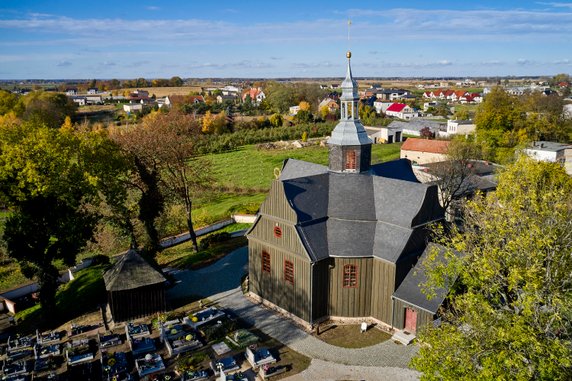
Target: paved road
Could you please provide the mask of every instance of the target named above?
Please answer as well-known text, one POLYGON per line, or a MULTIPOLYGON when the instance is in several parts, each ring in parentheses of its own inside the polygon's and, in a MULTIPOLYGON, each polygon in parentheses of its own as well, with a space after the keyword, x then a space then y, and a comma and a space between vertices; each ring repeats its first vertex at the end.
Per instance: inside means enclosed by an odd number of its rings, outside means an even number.
POLYGON ((249 271, 247 267, 248 253, 247 247, 243 247, 232 252, 210 266, 196 270, 176 270, 171 272, 178 283, 173 287, 167 291, 167 298, 177 299, 192 296, 197 296, 203 298, 236 288, 240 283, 241 277, 249 271))

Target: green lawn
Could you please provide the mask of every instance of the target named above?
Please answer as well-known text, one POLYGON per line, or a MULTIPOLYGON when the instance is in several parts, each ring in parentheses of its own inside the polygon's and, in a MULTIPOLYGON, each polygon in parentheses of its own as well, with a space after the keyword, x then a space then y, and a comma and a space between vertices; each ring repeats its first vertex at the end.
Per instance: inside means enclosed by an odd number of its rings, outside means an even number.
POLYGON ((56 296, 56 302, 59 315, 57 316, 42 317, 41 312, 41 308, 39 304, 17 313, 16 317, 19 323, 19 328, 22 332, 31 331, 38 327, 45 329, 52 329, 65 322, 97 309, 99 304, 105 302, 106 298, 105 288, 103 278, 103 273, 106 267, 105 265, 97 265, 82 270, 77 273, 74 280, 61 287, 56 296))
MULTIPOLYGON (((267 191, 274 177, 274 168, 281 168, 285 159, 291 158, 326 165, 328 161, 328 148, 316 145, 297 149, 258 150, 253 144, 231 152, 208 155, 207 159, 211 162, 213 175, 217 184, 231 188, 239 188, 260 191, 267 191)), ((399 158, 401 143, 396 144, 378 145, 372 145, 372 163, 378 163, 399 158)))
MULTIPOLYGON (((238 237, 232 238, 223 242, 214 242, 207 248, 203 249, 198 252, 194 252, 191 241, 166 249, 159 253, 157 257, 158 265, 181 268, 195 268, 207 265, 240 247, 245 246, 247 242, 245 237, 238 237)), ((222 232, 232 232, 247 229, 252 225, 248 224, 232 224, 212 234, 216 234, 222 232)), ((201 247, 201 241, 208 236, 199 237, 199 247, 201 247)))

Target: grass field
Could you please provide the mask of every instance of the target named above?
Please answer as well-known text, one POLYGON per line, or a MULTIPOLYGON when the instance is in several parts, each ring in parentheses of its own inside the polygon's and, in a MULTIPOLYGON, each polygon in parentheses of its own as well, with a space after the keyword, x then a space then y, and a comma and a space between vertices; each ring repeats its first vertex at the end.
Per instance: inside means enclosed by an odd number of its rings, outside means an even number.
MULTIPOLYGON (((230 187, 236 187, 266 192, 274 178, 274 168, 281 168, 285 159, 291 158, 326 165, 328 161, 328 148, 317 145, 297 149, 279 150, 259 150, 252 145, 242 147, 235 151, 206 156, 211 163, 213 174, 218 184, 230 187)), ((399 158, 401 143, 384 145, 372 145, 372 163, 378 163, 399 158)))

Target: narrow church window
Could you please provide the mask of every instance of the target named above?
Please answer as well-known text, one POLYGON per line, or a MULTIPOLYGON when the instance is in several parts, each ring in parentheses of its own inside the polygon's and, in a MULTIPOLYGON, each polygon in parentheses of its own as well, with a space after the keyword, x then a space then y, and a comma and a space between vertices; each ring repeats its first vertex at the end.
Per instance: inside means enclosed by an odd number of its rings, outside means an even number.
POLYGON ((280 227, 279 226, 275 226, 274 229, 274 236, 277 238, 281 238, 282 236, 282 231, 280 227))
POLYGON ((285 260, 284 265, 284 280, 289 283, 294 284, 294 266, 292 262, 287 260, 285 260))
POLYGON ((350 151, 346 151, 346 155, 345 168, 347 170, 355 170, 356 168, 356 154, 355 150, 348 150, 350 151))
POLYGON ((263 251, 262 254, 262 271, 270 273, 271 272, 270 263, 271 265, 270 258, 270 254, 267 252, 263 251))
POLYGON ((344 267, 343 282, 343 287, 346 288, 353 288, 357 287, 357 265, 353 265, 349 264, 351 265, 345 265, 344 267))

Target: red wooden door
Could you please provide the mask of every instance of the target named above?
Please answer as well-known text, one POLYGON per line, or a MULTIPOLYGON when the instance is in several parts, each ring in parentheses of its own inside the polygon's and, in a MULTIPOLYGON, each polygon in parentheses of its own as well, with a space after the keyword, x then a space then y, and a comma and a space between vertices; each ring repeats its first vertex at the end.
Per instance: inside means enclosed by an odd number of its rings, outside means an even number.
POLYGON ((409 332, 416 332, 416 328, 417 312, 416 310, 410 308, 406 308, 405 313, 405 330, 409 332))

